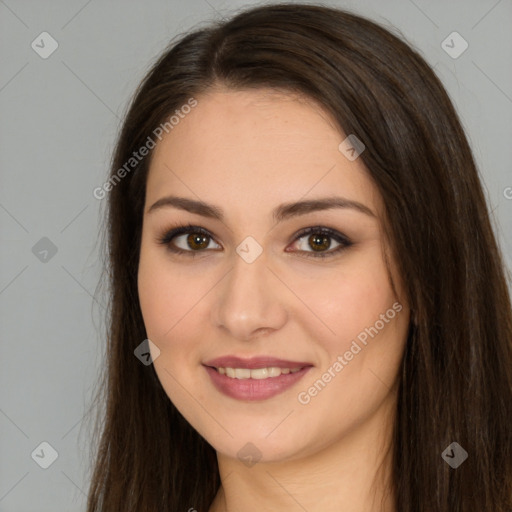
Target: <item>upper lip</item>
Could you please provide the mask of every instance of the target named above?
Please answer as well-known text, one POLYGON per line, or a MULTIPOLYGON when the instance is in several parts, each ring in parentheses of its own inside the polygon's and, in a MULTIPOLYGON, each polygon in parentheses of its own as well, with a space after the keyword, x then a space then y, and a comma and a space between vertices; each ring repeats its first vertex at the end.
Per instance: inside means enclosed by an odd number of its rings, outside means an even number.
POLYGON ((312 364, 308 362, 303 362, 293 361, 276 358, 269 356, 259 356, 245 359, 235 356, 224 356, 222 357, 216 358, 203 363, 204 365, 217 368, 240 368, 255 369, 271 367, 288 368, 292 369, 296 368, 300 368, 308 366, 312 366, 312 364))

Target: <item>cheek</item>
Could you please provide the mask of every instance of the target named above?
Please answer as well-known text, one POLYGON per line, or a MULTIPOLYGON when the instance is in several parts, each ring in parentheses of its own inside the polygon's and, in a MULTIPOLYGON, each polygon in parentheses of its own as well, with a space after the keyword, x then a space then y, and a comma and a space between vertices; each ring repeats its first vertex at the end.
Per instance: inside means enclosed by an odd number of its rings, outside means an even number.
POLYGON ((140 305, 148 337, 156 342, 161 339, 165 332, 173 326, 173 317, 176 313, 172 290, 168 285, 168 280, 164 272, 161 271, 161 267, 153 261, 155 259, 148 256, 145 257, 141 252, 141 257, 138 274, 138 289, 140 305))
MULTIPOLYGON (((314 296, 310 295, 311 302, 317 306, 320 318, 331 330, 319 327, 318 319, 304 320, 303 327, 313 335, 314 330, 325 333, 316 337, 319 350, 319 367, 302 384, 297 400, 300 405, 298 411, 303 425, 309 425, 310 432, 321 431, 326 441, 349 430, 375 413, 386 399, 397 377, 404 346, 409 316, 406 308, 393 293, 384 264, 373 259, 371 267, 367 262, 360 262, 365 268, 359 271, 354 267, 348 272, 332 278, 329 283, 316 289, 314 296)), ((301 435, 298 429, 295 435, 301 435)))
POLYGON ((192 310, 202 290, 194 290, 194 282, 184 276, 182 272, 177 271, 165 257, 165 252, 155 251, 143 247, 141 251, 138 274, 138 292, 141 309, 148 337, 154 336, 155 341, 164 342, 192 310))
POLYGON ((159 252, 142 248, 141 253, 138 274, 138 286, 139 300, 147 336, 159 350, 158 358, 152 353, 154 368, 165 391, 174 402, 176 397, 180 397, 180 387, 178 383, 183 381, 183 372, 188 364, 188 359, 194 352, 189 340, 198 338, 194 332, 194 304, 197 303, 191 286, 185 287, 185 280, 182 274, 173 270, 171 266, 159 252))
POLYGON ((173 376, 188 388, 194 388, 193 378, 199 366, 205 338, 205 326, 208 322, 209 292, 216 282, 215 276, 205 272, 200 274, 191 266, 188 270, 172 263, 163 251, 142 248, 138 273, 138 286, 139 300, 147 336, 159 349, 159 357, 154 359, 154 367, 168 395, 174 397, 180 392, 179 386, 173 376))
MULTIPOLYGON (((304 316, 303 322, 307 322, 308 326, 304 325, 308 332, 318 331, 318 341, 323 340, 324 349, 332 356, 343 352, 349 348, 353 339, 377 322, 379 327, 381 315, 386 314, 397 300, 392 290, 388 277, 387 269, 376 247, 374 251, 358 254, 324 278, 317 280, 314 286, 309 285, 298 291, 315 314, 304 316)), ((393 309, 389 315, 395 317, 393 309)), ((386 327, 390 326, 392 322, 386 323, 386 327)))

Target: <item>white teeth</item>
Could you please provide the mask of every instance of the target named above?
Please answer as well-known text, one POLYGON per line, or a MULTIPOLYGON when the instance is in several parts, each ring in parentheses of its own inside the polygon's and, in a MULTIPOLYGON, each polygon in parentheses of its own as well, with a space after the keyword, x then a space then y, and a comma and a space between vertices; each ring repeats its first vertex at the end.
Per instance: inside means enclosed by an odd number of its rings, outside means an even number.
POLYGON ((247 379, 251 377, 251 370, 249 369, 238 369, 238 368, 234 370, 235 374, 234 376, 238 379, 247 379))
POLYGON ((293 369, 287 368, 271 367, 255 369, 241 368, 224 368, 220 367, 216 370, 221 374, 231 378, 244 379, 248 379, 250 378, 258 380, 269 378, 277 377, 283 374, 295 373, 303 369, 299 367, 293 369))
POLYGON ((250 375, 251 378, 256 379, 265 379, 269 377, 269 369, 267 368, 263 368, 259 369, 253 369, 249 371, 250 375))

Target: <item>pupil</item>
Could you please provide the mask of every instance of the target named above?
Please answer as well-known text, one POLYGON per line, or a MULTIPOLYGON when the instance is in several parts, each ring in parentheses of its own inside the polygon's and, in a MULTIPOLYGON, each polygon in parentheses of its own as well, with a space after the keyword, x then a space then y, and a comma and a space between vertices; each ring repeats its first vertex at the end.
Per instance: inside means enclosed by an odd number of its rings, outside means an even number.
POLYGON ((313 240, 313 249, 316 251, 323 249, 328 249, 330 245, 329 237, 328 237, 324 235, 312 235, 309 240, 313 240))

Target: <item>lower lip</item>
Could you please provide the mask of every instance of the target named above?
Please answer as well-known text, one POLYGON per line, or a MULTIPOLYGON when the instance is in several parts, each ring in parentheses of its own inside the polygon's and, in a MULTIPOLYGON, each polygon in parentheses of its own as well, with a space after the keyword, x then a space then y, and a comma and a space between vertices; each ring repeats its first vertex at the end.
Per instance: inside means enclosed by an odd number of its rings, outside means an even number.
POLYGON ((215 369, 211 367, 205 366, 205 368, 217 389, 221 392, 230 397, 235 399, 252 401, 268 399, 283 392, 291 387, 303 377, 309 370, 311 366, 303 368, 297 372, 293 373, 283 374, 277 377, 271 377, 264 379, 243 379, 231 378, 221 374, 215 369))

